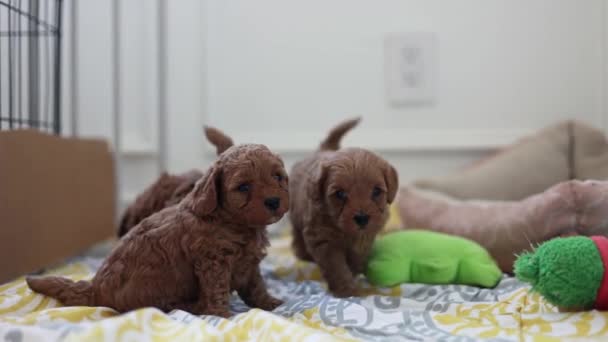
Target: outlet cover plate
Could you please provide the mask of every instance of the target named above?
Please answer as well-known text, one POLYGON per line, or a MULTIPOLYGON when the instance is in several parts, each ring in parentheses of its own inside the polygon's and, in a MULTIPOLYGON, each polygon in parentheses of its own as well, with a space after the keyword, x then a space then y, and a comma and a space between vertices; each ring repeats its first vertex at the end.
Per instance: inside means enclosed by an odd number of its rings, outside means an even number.
POLYGON ((436 38, 434 33, 422 32, 413 32, 411 33, 402 33, 388 34, 385 39, 385 74, 386 90, 389 102, 394 106, 431 103, 435 101, 435 88, 437 63, 436 38))

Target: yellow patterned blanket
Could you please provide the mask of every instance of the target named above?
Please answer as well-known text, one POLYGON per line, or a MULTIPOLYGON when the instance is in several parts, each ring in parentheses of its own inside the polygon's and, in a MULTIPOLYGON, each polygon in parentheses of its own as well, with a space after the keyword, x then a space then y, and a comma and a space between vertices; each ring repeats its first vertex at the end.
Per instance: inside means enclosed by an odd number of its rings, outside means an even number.
MULTIPOLYGON (((290 236, 283 230, 273 236, 268 256, 263 262, 262 271, 271 293, 286 302, 272 313, 248 308, 236 296, 231 299, 231 310, 236 315, 229 319, 191 315, 180 310, 166 314, 150 307, 121 315, 110 309, 99 307, 62 307, 54 300, 32 293, 21 278, 0 287, 0 341, 62 340, 77 341, 97 340, 112 341, 190 341, 195 340, 216 341, 307 341, 336 340, 395 341, 425 340, 462 341, 485 339, 504 341, 608 340, 608 314, 594 311, 578 313, 560 313, 537 296, 528 292, 528 287, 512 278, 505 277, 495 289, 482 289, 460 285, 440 286, 410 284, 388 289, 372 289, 362 278, 359 285, 367 290, 367 296, 345 300, 332 297, 327 293, 316 266, 296 261, 289 248, 290 236)), ((79 279, 91 277, 101 262, 103 257, 90 255, 76 258, 49 272, 79 279)))

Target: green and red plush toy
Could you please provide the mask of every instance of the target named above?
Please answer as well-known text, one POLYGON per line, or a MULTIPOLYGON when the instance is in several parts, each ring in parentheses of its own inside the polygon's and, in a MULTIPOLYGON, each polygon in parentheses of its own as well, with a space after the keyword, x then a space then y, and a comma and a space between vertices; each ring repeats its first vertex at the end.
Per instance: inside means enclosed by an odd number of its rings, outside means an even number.
POLYGON ((575 237, 555 238, 542 244, 532 252, 528 252, 518 257, 515 263, 514 271, 517 278, 532 285, 532 290, 542 295, 551 303, 564 310, 584 310, 589 309, 608 310, 608 256, 608 238, 601 236, 573 236, 575 237))
MULTIPOLYGON (((370 283, 380 286, 392 286, 404 283, 450 284, 465 284, 483 287, 494 287, 503 275, 496 263, 484 248, 472 241, 464 238, 426 231, 416 230, 408 230, 384 235, 375 241, 369 261, 366 274, 370 283)), ((544 296, 549 302, 563 310, 585 310, 589 309, 608 310, 608 237, 598 236, 573 236, 552 239, 543 243, 533 251, 520 255, 515 262, 514 271, 517 278, 532 285, 532 290, 544 296)))

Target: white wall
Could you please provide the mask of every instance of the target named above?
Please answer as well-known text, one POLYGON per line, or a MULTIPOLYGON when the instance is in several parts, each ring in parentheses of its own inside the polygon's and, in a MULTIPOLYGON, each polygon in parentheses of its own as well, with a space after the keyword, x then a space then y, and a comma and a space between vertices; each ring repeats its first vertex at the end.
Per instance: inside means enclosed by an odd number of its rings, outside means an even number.
POLYGON ((209 1, 206 13, 208 24, 208 119, 214 124, 242 137, 267 141, 274 147, 287 150, 313 147, 324 129, 343 118, 361 114, 365 120, 351 142, 380 149, 400 150, 414 147, 435 149, 449 147, 475 148, 501 145, 519 136, 561 119, 577 118, 603 127, 605 110, 602 98, 605 93, 602 70, 605 66, 604 42, 605 3, 601 0, 486 1, 482 0, 445 1, 401 0, 376 2, 340 0, 328 1, 316 0, 296 2, 276 0, 251 1, 209 1), (426 106, 391 107, 386 100, 383 75, 383 39, 388 32, 434 32, 438 39, 438 84, 435 104, 426 106))
POLYGON ((168 170, 178 172, 194 167, 205 167, 214 158, 212 149, 203 142, 201 125, 208 122, 228 132, 239 142, 261 142, 282 153, 289 165, 315 146, 331 125, 348 116, 361 115, 365 120, 346 138, 345 145, 361 145, 378 151, 398 167, 403 180, 450 172, 525 134, 562 119, 576 118, 606 129, 608 88, 608 6, 604 0, 491 0, 387 0, 382 2, 342 0, 277 1, 164 0, 167 6, 168 110, 165 118, 158 111, 153 85, 158 79, 154 68, 159 48, 153 39, 157 25, 159 0, 98 1, 78 0, 78 134, 89 136, 103 136, 119 143, 122 200, 129 200, 158 174, 164 157, 168 170), (425 106, 390 107, 384 90, 383 39, 390 32, 434 31, 438 40, 438 79, 435 104, 425 106), (119 3, 122 35, 120 124, 112 116, 112 3, 119 3), (157 141, 164 134, 168 139, 165 147, 157 141))

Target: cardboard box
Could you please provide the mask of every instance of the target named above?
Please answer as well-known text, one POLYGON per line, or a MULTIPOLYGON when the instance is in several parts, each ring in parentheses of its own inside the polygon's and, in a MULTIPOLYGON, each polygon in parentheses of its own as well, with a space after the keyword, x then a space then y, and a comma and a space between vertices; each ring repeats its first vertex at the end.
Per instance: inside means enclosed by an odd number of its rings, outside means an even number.
POLYGON ((21 275, 38 270, 81 252, 92 245, 114 235, 116 198, 114 160, 107 143, 100 140, 94 140, 59 137, 31 130, 0 131, 0 284, 21 275))

